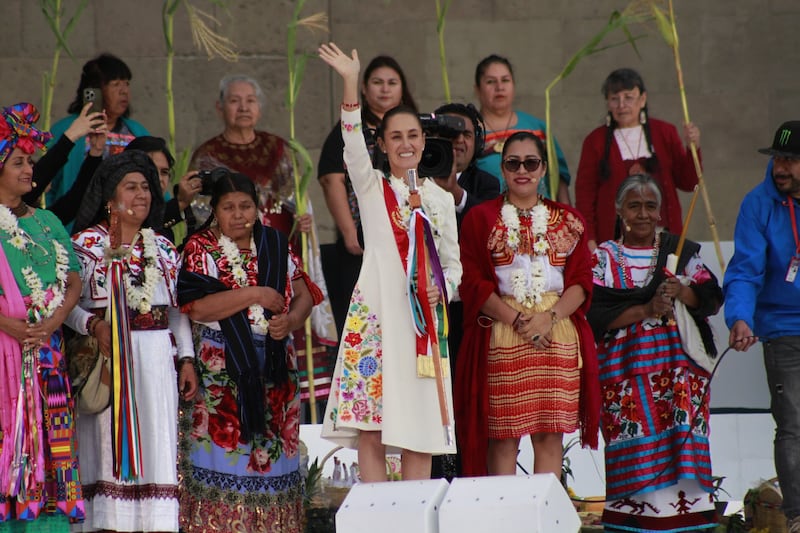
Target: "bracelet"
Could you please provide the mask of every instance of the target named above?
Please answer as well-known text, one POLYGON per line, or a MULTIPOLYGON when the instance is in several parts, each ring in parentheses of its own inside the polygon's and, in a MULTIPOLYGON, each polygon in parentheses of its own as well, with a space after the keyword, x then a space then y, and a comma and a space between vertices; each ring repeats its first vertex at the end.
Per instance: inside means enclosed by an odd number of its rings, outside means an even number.
POLYGON ((550 310, 549 308, 549 312, 551 315, 551 326, 554 326, 560 319, 557 314, 555 310, 551 308, 550 310))
POLYGON ((523 312, 519 311, 514 319, 511 324, 514 329, 516 329, 522 315, 522 313, 523 312))
POLYGON ((87 322, 87 334, 94 337, 96 332, 97 327, 101 321, 99 317, 92 315, 87 322))
POLYGON ((341 108, 346 111, 352 111, 356 110, 360 108, 360 103, 347 103, 343 101, 341 105, 341 108))

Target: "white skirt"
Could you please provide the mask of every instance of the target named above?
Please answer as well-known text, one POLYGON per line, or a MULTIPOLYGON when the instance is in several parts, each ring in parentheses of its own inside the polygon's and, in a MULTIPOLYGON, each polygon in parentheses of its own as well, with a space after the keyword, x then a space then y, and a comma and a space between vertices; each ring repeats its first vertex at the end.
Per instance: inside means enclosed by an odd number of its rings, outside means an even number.
POLYGON ((174 364, 174 350, 169 329, 151 331, 133 331, 131 336, 134 365, 135 400, 138 414, 142 461, 142 475, 134 482, 122 482, 114 478, 113 471, 111 433, 111 408, 95 415, 77 415, 79 457, 86 512, 85 523, 72 525, 72 531, 92 531, 106 529, 118 531, 179 531, 178 515, 179 511, 177 469, 177 420, 178 402, 177 375, 174 364))

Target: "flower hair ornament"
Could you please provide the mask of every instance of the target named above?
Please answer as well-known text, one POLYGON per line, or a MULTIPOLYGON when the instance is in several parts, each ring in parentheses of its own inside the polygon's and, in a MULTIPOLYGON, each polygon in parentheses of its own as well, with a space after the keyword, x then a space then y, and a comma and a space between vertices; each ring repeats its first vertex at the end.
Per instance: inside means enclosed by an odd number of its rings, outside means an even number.
POLYGON ((33 104, 23 102, 2 109, 0 124, 0 166, 1 168, 12 151, 18 147, 27 154, 32 154, 37 148, 44 149, 45 145, 52 137, 50 133, 39 130, 34 125, 39 118, 39 112, 33 104))

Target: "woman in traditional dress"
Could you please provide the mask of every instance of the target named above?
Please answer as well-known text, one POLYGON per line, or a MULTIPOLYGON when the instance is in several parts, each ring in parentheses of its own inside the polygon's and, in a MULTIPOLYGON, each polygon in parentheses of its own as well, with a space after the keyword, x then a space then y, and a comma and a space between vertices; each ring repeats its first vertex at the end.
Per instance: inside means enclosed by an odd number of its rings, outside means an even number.
POLYGON ((179 257, 175 248, 166 238, 154 232, 151 227, 160 223, 163 201, 156 167, 143 151, 127 151, 106 159, 97 170, 77 215, 72 243, 79 259, 84 282, 79 305, 70 313, 67 324, 78 333, 96 337, 102 356, 113 356, 117 371, 112 370, 112 386, 131 391, 130 397, 118 393, 110 407, 97 414, 81 414, 78 419, 81 465, 87 516, 81 530, 146 531, 178 531, 177 422, 179 391, 187 401, 195 395, 197 379, 192 363, 194 355, 188 318, 177 307, 177 280, 179 257), (133 420, 116 414, 116 407, 128 399, 133 410, 133 420), (123 266, 121 279, 116 278, 109 258, 116 253, 123 266), (112 292, 115 302, 123 290, 127 301, 128 311, 112 305, 112 292), (116 439, 113 428, 132 427, 128 439, 116 439), (137 450, 139 454, 126 463, 128 456, 120 452, 128 447, 137 450), (132 373, 121 372, 126 360, 132 365, 132 373), (140 462, 138 471, 127 469, 140 462))
POLYGON ((35 149, 42 148, 51 136, 33 127, 39 115, 35 107, 26 102, 2 109, 0 120, 0 289, 0 488, 0 532, 44 531, 69 532, 69 522, 83 520, 84 510, 77 455, 73 396, 67 377, 65 360, 61 352, 63 321, 77 302, 81 287, 77 263, 66 230, 51 212, 30 207, 21 198, 32 189, 33 164, 31 157, 35 149))
POLYGON ((595 250, 593 273, 595 287, 589 319, 597 339, 603 403, 602 430, 605 440, 606 502, 603 520, 605 531, 694 531, 714 528, 716 524, 709 443, 709 373, 694 362, 685 352, 677 326, 671 318, 673 299, 684 303, 697 324, 707 351, 716 355, 710 328, 704 318, 716 313, 722 302, 722 292, 714 276, 703 264, 698 254, 699 245, 686 240, 678 264, 677 273, 688 278, 688 286, 664 273, 667 255, 675 252, 678 237, 657 229, 661 207, 662 193, 653 177, 639 174, 628 177, 621 184, 615 202, 622 231, 618 241, 605 241, 595 250))
MULTIPOLYGON (((413 291, 409 291, 409 273, 415 266, 408 252, 413 243, 411 196, 407 176, 408 170, 416 170, 424 150, 425 138, 417 113, 401 105, 384 113, 377 145, 387 156, 391 173, 387 175, 373 168, 364 139, 358 100, 359 61, 356 51, 349 57, 332 44, 320 46, 319 56, 343 77, 344 85, 341 124, 345 147, 344 159, 359 202, 365 243, 363 266, 352 296, 335 370, 334 381, 324 420, 323 437, 350 448, 357 448, 361 480, 372 482, 386 480, 385 454, 387 450, 402 451, 402 479, 424 479, 430 477, 432 454, 455 453, 455 444, 445 437, 436 380, 432 378, 435 364, 430 345, 437 342, 442 354, 446 355, 447 337, 434 338, 418 331, 408 306, 410 292, 418 306, 433 306, 439 314, 455 292, 462 276, 458 257, 456 216, 452 196, 429 179, 422 179, 413 195, 419 195, 422 209, 430 222, 434 245, 428 246, 435 283, 412 276, 413 291), (435 255, 441 260, 437 269, 435 255)), ((450 378, 442 376, 445 406, 449 412, 451 403, 450 378)))
POLYGON ((303 478, 299 471, 299 384, 297 362, 290 334, 307 319, 313 304, 321 301, 322 293, 305 274, 290 251, 286 235, 260 223, 256 190, 248 176, 226 171, 216 179, 211 196, 212 218, 211 226, 193 235, 185 245, 179 287, 182 306, 192 319, 202 388, 183 426, 181 470, 184 479, 181 495, 181 527, 185 533, 221 531, 273 532, 300 532, 303 528, 303 478))
MULTIPOLYGON (((672 124, 650 117, 647 104, 647 95, 642 77, 634 69, 620 68, 609 74, 602 87, 607 107, 606 124, 595 128, 584 140, 575 185, 576 207, 585 218, 590 251, 599 243, 614 238, 615 196, 620 185, 627 176, 646 172, 655 178, 662 190, 663 198, 661 209, 662 224, 668 231, 678 234, 682 231, 682 214, 677 190, 690 191, 699 182, 691 153, 685 148, 676 128, 672 124)), ((700 130, 690 123, 683 126, 687 147, 692 141, 699 150, 700 130)))
MULTIPOLYGON (((350 300, 361 266, 363 251, 363 232, 357 198, 343 160, 344 143, 341 130, 341 123, 337 122, 327 137, 321 149, 318 167, 318 179, 324 194, 326 204, 336 226, 335 256, 325 261, 328 279, 337 280, 329 286, 329 294, 338 332, 342 331, 350 300)), ((375 148, 376 142, 375 134, 386 111, 402 104, 416 108, 405 74, 398 62, 392 56, 380 55, 375 57, 367 64, 362 76, 361 91, 363 133, 375 167, 382 168, 385 158, 379 157, 382 153, 375 148)))
MULTIPOLYGON (((300 255, 302 249, 300 235, 295 229, 308 234, 306 253, 308 274, 324 294, 324 301, 313 308, 311 316, 312 329, 315 393, 316 398, 326 398, 329 391, 333 367, 328 348, 336 346, 338 337, 322 270, 317 231, 312 218, 311 201, 307 203, 305 215, 297 216, 294 180, 289 144, 277 135, 257 129, 264 103, 264 94, 258 82, 250 76, 234 74, 220 80, 219 98, 216 104, 217 112, 224 124, 223 132, 200 145, 193 154, 190 168, 206 170, 222 167, 247 175, 254 183, 257 191, 259 219, 262 224, 272 227, 292 237, 292 248, 300 255)), ((298 357, 303 361, 306 357, 305 331, 301 326, 293 335, 298 357)), ((301 364, 301 396, 305 401, 309 395, 305 364, 301 364)))
POLYGON ((503 148, 503 174, 508 186, 507 194, 473 208, 462 223, 461 254, 464 274, 460 291, 464 305, 465 334, 457 361, 456 423, 465 475, 515 475, 520 437, 530 434, 534 451, 534 472, 561 475, 563 433, 581 429, 583 444, 597 447, 599 403, 596 356, 591 331, 585 317, 592 288, 590 258, 581 217, 570 207, 545 199, 537 193, 539 182, 546 174, 546 158, 543 142, 531 132, 518 132, 508 137, 503 148))

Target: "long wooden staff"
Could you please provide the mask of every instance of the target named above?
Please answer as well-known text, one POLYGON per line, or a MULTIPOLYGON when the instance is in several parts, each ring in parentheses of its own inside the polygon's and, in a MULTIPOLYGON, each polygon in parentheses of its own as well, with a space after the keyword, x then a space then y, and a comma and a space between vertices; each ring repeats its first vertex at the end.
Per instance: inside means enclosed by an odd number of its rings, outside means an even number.
MULTIPOLYGON (((695 189, 690 208, 684 221, 683 228, 675 255, 679 257, 684 243, 687 229, 690 222, 697 195, 701 192, 704 202, 709 226, 720 266, 721 271, 724 275, 725 267, 715 220, 703 176, 703 172, 696 146, 690 139, 690 148, 698 180, 698 185, 695 189)), ((679 44, 672 0, 669 0, 669 15, 672 34, 671 45, 673 52, 685 123, 690 122, 679 52, 679 44)))
MULTIPOLYGON (((430 316, 426 323, 428 335, 430 340, 440 413, 446 445, 453 446, 455 441, 454 434, 454 428, 451 420, 447 398, 439 343, 436 304, 429 305, 430 316)), ((421 200, 417 186, 417 173, 416 169, 409 169, 408 173, 409 197, 409 205, 412 210, 412 217, 416 216, 415 212, 421 208, 421 200)), ((424 240, 415 244, 419 246, 423 246, 425 263, 424 276, 418 276, 418 283, 422 284, 423 288, 427 288, 429 278, 431 270, 431 262, 429 252, 424 240)), ((420 291, 422 297, 427 297, 427 291, 420 291)), ((414 238, 413 234, 409 236, 410 240, 414 238)), ((424 301, 419 303, 424 306, 424 301)))

